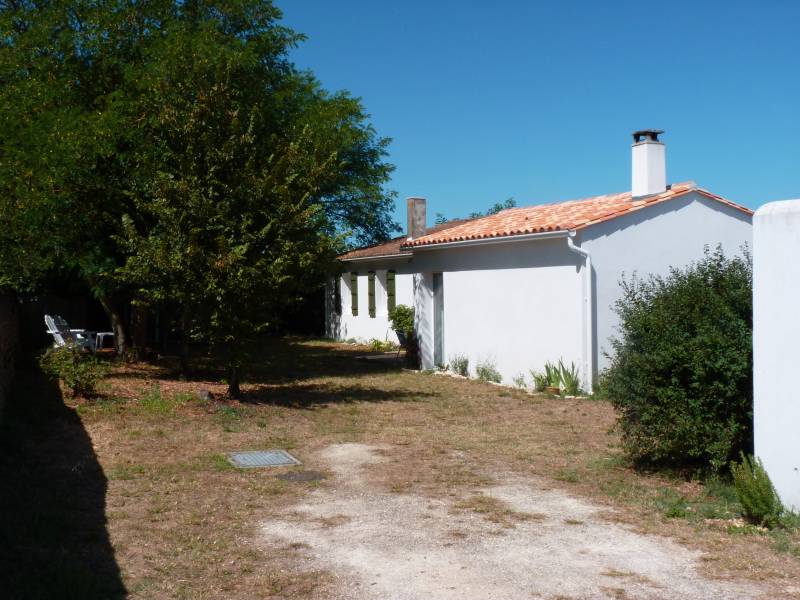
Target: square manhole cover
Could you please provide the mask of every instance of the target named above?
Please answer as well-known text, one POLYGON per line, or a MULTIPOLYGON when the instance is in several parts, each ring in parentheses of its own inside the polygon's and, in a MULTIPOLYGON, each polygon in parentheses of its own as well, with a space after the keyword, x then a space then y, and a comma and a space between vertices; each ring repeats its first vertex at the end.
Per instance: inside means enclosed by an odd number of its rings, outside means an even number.
POLYGON ((299 465, 302 463, 284 450, 270 450, 268 451, 250 451, 230 453, 228 457, 231 463, 235 466, 241 468, 249 468, 290 465, 299 465))

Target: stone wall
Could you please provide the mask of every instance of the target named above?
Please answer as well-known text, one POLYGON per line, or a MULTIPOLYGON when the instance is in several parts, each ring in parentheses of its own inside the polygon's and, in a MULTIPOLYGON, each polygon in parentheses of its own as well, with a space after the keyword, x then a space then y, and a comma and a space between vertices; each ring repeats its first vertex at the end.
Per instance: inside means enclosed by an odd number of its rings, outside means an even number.
POLYGON ((16 298, 12 295, 0 294, 0 418, 2 418, 2 412, 14 373, 15 362, 19 338, 19 313, 16 298))

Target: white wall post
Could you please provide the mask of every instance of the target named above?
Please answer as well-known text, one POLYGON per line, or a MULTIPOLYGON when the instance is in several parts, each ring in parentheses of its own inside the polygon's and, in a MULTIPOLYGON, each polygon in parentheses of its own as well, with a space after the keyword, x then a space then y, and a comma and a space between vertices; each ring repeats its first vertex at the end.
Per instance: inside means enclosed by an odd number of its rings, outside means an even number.
POLYGON ((800 390, 797 384, 797 372, 800 367, 800 199, 769 203, 757 210, 754 217, 753 260, 753 312, 754 390, 754 432, 755 454, 760 457, 784 505, 796 511, 800 510, 800 390))

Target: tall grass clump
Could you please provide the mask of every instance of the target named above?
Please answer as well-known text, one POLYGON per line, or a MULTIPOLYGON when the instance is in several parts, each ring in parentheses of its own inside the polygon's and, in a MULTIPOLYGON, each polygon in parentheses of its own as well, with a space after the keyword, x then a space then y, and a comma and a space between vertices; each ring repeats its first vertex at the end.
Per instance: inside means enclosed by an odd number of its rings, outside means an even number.
POLYGON ((727 258, 719 247, 714 251, 706 250, 702 259, 682 269, 672 268, 668 275, 622 281, 622 296, 615 306, 619 318, 619 335, 612 342, 611 365, 603 375, 602 390, 618 411, 623 447, 635 461, 678 465, 701 464, 719 471, 741 451, 752 452, 752 264, 746 248, 742 257, 727 258))
POLYGON ((487 381, 497 383, 502 383, 502 376, 496 368, 494 362, 488 359, 476 363, 476 373, 479 379, 483 381, 487 381))
POLYGON ((463 376, 468 377, 469 375, 469 358, 465 355, 461 354, 457 354, 450 358, 450 368, 453 372, 463 376))

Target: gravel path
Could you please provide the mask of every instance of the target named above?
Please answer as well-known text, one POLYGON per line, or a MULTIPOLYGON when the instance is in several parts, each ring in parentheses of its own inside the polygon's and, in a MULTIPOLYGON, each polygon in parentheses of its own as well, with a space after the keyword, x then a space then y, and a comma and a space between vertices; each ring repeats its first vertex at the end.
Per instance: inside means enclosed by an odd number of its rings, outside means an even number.
POLYGON ((328 447, 320 457, 337 476, 334 483, 314 491, 282 518, 263 523, 264 540, 271 545, 302 545, 306 569, 328 569, 337 575, 338 589, 326 591, 325 598, 379 600, 517 600, 530 598, 567 599, 735 599, 760 597, 760 590, 752 584, 704 579, 697 570, 699 554, 665 538, 640 534, 600 518, 600 508, 557 491, 537 487, 535 480, 517 480, 478 491, 518 517, 510 526, 490 522, 483 513, 454 509, 454 498, 433 499, 419 495, 378 491, 368 484, 367 469, 378 468, 382 459, 374 447, 360 444, 341 444, 328 447))

